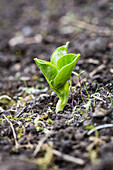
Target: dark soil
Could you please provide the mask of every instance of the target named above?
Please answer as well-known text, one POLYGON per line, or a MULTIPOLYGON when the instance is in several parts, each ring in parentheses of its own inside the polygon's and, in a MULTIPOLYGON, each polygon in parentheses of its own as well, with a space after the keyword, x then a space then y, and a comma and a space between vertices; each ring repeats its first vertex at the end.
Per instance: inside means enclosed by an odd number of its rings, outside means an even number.
POLYGON ((0 170, 48 170, 76 170, 112 170, 113 168, 113 4, 112 0, 101 0, 97 1, 93 0, 53 0, 23 0, 19 1, 15 0, 0 0, 0 170), (83 98, 81 98, 79 81, 77 77, 72 74, 72 84, 75 91, 70 91, 69 100, 63 111, 55 113, 55 108, 58 98, 55 93, 50 90, 49 86, 32 58, 37 57, 49 61, 50 56, 57 47, 63 45, 68 41, 70 41, 68 52, 77 53, 82 54, 74 71, 79 73, 84 70, 86 72, 81 75, 81 79, 83 98), (37 116, 37 127, 34 122, 37 116), (100 129, 95 129, 97 127, 100 129))

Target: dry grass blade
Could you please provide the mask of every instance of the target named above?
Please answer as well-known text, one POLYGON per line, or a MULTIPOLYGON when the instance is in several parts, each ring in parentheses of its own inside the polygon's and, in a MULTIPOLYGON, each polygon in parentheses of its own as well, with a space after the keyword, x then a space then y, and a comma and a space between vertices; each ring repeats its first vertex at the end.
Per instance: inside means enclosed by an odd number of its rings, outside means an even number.
POLYGON ((113 35, 113 31, 109 29, 111 28, 107 27, 102 27, 92 24, 86 22, 76 19, 74 19, 74 23, 71 24, 74 26, 76 26, 81 28, 95 33, 99 33, 99 36, 101 34, 102 35, 109 36, 113 35))
POLYGON ((89 131, 88 131, 87 135, 90 135, 97 130, 105 128, 112 128, 113 126, 113 124, 103 124, 105 125, 100 125, 94 128, 89 131))
POLYGON ((24 111, 26 107, 27 106, 23 107, 21 111, 14 117, 17 118, 24 112, 24 111))
POLYGON ((53 149, 53 154, 61 158, 66 161, 67 161, 80 165, 84 165, 85 163, 85 161, 83 159, 77 158, 74 157, 66 154, 64 154, 59 151, 53 149))
POLYGON ((90 78, 94 75, 99 71, 104 68, 106 67, 104 66, 106 65, 102 64, 99 66, 89 74, 90 78))
POLYGON ((16 149, 20 148, 19 147, 19 145, 17 139, 16 133, 12 123, 7 117, 3 114, 4 117, 8 123, 9 123, 13 133, 13 135, 15 142, 16 149))
POLYGON ((43 144, 52 133, 51 131, 50 133, 48 133, 45 137, 41 139, 36 147, 36 149, 34 151, 32 156, 35 157, 36 157, 36 156, 40 150, 40 149, 43 144))

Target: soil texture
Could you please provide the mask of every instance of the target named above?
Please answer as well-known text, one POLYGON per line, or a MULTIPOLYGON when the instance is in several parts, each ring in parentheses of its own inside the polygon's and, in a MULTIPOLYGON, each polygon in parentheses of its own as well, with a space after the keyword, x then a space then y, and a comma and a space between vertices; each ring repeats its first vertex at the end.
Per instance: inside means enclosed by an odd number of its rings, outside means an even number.
POLYGON ((113 4, 112 0, 101 0, 97 1, 91 0, 31 0, 11 0, 0 0, 0 170, 77 170, 113 170, 113 81, 113 4), (77 76, 72 73, 72 88, 70 88, 69 99, 67 104, 64 109, 56 114, 55 109, 58 98, 54 92, 50 88, 43 75, 33 60, 35 57, 49 61, 51 55, 56 48, 70 41, 68 53, 80 53, 81 55, 75 68, 74 71, 78 73, 84 71, 79 80, 77 76))

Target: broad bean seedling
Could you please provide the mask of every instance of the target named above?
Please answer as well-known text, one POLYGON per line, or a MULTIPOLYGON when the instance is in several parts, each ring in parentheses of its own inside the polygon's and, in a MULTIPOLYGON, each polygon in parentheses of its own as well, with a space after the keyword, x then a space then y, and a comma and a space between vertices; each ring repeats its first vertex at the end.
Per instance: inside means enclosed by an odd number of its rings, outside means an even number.
POLYGON ((45 77, 50 86, 51 89, 56 93, 59 98, 59 99, 56 106, 56 113, 63 110, 68 101, 69 89, 69 85, 68 81, 75 66, 80 56, 80 54, 73 54, 71 53, 67 54, 67 50, 68 48, 69 42, 67 42, 66 45, 59 47, 54 51, 52 55, 51 54, 50 62, 43 60, 42 60, 35 58, 34 59, 39 68, 45 77))

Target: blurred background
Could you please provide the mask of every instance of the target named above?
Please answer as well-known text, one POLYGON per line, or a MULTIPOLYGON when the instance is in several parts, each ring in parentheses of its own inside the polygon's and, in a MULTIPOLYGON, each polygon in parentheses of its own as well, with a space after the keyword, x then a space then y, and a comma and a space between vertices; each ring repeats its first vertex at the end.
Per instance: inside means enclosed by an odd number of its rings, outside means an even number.
MULTIPOLYGON (((9 81, 22 76, 29 76, 31 80, 31 78, 34 74, 39 76, 38 69, 33 60, 34 56, 42 59, 49 60, 50 56, 55 49, 59 46, 63 45, 68 41, 70 41, 70 44, 68 52, 79 53, 81 54, 81 58, 75 71, 85 70, 87 74, 94 70, 95 66, 98 66, 103 63, 106 64, 107 62, 112 65, 109 66, 112 67, 113 41, 113 4, 112 0, 71 0, 19 0, 21 1, 13 0, 0 0, 0 81, 0 90, 3 90, 3 81, 9 81)), ((20 85, 16 81, 16 84, 20 85)), ((9 86, 13 86, 13 82, 12 84, 9 86)), ((4 85, 5 90, 7 89, 4 85)))

